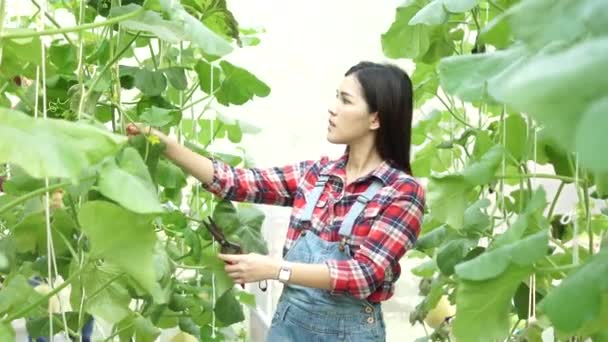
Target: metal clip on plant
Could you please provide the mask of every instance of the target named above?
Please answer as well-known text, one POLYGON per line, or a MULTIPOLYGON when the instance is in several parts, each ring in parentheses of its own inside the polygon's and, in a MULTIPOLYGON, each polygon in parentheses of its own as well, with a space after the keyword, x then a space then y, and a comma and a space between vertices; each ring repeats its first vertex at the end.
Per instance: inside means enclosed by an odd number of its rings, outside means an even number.
MULTIPOLYGON (((222 230, 215 222, 211 217, 208 217, 208 221, 202 221, 203 225, 220 245, 220 252, 223 254, 244 254, 244 251, 240 244, 227 240, 222 230)), ((260 290, 265 291, 267 290, 267 280, 259 281, 259 286, 260 290)), ((243 289, 245 284, 240 284, 243 289)))

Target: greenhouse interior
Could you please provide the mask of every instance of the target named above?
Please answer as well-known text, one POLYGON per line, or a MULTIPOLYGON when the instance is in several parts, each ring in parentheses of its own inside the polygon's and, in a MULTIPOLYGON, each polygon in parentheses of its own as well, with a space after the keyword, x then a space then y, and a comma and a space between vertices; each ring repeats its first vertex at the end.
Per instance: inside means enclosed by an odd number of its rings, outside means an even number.
POLYGON ((320 0, 298 1, 244 0, 0 0, 0 342, 94 341, 173 342, 214 341, 263 342, 379 341, 398 342, 456 341, 461 342, 608 342, 608 135, 608 0, 320 0))

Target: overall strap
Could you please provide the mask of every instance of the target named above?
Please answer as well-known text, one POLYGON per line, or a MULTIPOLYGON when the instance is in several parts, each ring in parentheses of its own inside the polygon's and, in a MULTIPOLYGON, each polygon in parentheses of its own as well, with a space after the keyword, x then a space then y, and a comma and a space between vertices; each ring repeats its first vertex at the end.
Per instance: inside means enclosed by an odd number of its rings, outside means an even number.
POLYGON ((329 175, 320 175, 317 180, 313 189, 307 199, 302 219, 305 221, 311 221, 314 209, 320 197, 329 178, 329 175))
POLYGON ((376 194, 384 185, 378 180, 374 180, 363 194, 359 195, 349 211, 345 216, 340 229, 339 233, 342 237, 346 237, 351 235, 354 224, 357 218, 361 213, 367 204, 376 194))

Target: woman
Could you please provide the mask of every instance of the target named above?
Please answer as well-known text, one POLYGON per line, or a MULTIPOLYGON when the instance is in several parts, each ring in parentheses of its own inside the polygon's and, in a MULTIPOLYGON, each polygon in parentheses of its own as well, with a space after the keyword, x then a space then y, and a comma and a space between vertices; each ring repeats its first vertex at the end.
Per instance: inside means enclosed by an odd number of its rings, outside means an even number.
MULTIPOLYGON (((412 84, 406 73, 392 65, 362 62, 349 69, 336 93, 335 105, 329 111, 328 139, 331 143, 347 145, 345 154, 336 160, 307 161, 285 167, 244 169, 231 167, 217 160, 210 160, 191 151, 156 131, 152 130, 167 146, 165 155, 202 182, 206 189, 219 196, 230 200, 289 206, 293 207, 282 260, 259 254, 235 255, 219 255, 227 262, 226 271, 237 284, 272 279, 279 280, 285 284, 268 336, 268 341, 385 341, 385 329, 380 303, 393 295, 395 282, 400 276, 399 260, 415 241, 418 235, 423 215, 424 191, 412 176, 409 159, 412 113, 412 84)), ((130 126, 136 134, 140 129, 130 126)))

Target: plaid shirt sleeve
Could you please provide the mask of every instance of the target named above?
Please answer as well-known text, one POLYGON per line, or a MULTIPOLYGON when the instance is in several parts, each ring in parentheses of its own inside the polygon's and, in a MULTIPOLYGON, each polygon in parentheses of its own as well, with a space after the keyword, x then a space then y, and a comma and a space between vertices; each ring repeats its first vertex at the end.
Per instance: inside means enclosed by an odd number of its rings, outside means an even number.
POLYGON ((261 168, 243 168, 233 167, 223 162, 213 158, 214 173, 212 182, 207 184, 202 184, 203 188, 207 190, 221 198, 239 202, 249 202, 285 206, 292 206, 295 192, 302 177, 306 172, 314 163, 314 161, 306 161, 281 167, 261 168))
POLYGON ((419 234, 422 221, 424 202, 424 193, 421 186, 414 182, 404 184, 404 191, 383 210, 379 214, 373 223, 366 239, 351 259, 345 260, 330 260, 326 262, 329 269, 332 282, 332 294, 349 294, 357 298, 364 299, 370 296, 384 281, 386 269, 393 268, 408 249, 412 247, 419 234))

